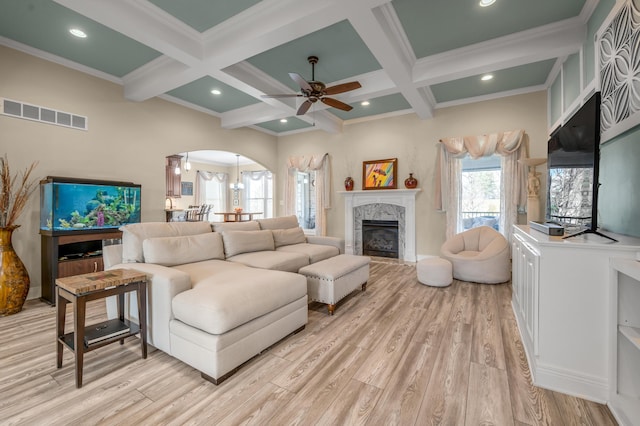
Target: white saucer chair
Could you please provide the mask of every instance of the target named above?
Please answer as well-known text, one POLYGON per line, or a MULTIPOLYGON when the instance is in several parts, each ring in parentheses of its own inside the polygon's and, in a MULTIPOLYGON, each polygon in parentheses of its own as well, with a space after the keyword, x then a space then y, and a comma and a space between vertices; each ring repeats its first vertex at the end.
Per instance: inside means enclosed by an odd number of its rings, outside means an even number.
POLYGON ((442 257, 449 260, 453 267, 453 277, 458 280, 489 284, 503 283, 510 280, 511 276, 510 267, 510 245, 504 236, 493 228, 486 226, 480 226, 455 235, 446 241, 441 248, 442 257))

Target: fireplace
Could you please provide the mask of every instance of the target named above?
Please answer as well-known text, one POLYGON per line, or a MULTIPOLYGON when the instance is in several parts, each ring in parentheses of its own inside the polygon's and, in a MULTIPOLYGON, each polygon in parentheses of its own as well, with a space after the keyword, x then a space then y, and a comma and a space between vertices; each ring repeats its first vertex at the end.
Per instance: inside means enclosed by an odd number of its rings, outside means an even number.
POLYGON ((339 191, 344 196, 345 204, 344 208, 345 218, 345 254, 363 254, 362 237, 362 224, 364 220, 392 220, 398 222, 398 258, 405 261, 412 262, 417 262, 416 249, 416 231, 415 198, 421 189, 398 189, 394 190, 367 190, 339 191))
POLYGON ((399 225, 397 220, 362 220, 362 239, 363 255, 386 257, 393 258, 399 258, 399 225))

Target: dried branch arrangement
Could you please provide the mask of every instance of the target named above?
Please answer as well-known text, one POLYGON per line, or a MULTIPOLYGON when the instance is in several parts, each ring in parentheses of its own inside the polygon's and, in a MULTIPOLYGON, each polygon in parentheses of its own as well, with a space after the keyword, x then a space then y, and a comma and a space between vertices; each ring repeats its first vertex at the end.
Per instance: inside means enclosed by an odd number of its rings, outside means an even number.
POLYGON ((11 174, 7 154, 3 157, 0 157, 0 228, 9 227, 13 226, 22 212, 28 199, 36 188, 38 181, 36 178, 31 178, 31 174, 36 167, 38 163, 34 162, 21 173, 11 174))

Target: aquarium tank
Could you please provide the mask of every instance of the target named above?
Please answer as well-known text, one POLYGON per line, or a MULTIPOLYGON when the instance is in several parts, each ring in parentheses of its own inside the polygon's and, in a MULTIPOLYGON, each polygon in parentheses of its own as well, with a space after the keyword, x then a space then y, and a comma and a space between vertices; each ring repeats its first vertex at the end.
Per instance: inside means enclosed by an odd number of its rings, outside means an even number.
POLYGON ((49 235, 104 231, 110 229, 117 230, 120 226, 141 221, 141 186, 130 182, 120 182, 57 177, 48 177, 40 182, 40 233, 49 235))

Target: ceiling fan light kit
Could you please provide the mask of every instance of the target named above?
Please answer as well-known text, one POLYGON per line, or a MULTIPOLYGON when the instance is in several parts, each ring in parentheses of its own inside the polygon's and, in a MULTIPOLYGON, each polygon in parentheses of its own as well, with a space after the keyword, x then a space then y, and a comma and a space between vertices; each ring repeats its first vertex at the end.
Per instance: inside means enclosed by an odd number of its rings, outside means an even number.
POLYGON ((302 94, 288 94, 262 95, 265 98, 302 97, 307 98, 298 108, 296 115, 304 115, 314 103, 319 100, 323 103, 331 107, 346 111, 350 111, 353 107, 341 101, 325 96, 339 94, 360 88, 361 84, 356 81, 340 84, 328 88, 323 82, 315 80, 315 65, 318 61, 318 56, 309 56, 307 59, 312 67, 312 77, 309 82, 296 73, 289 73, 290 78, 300 86, 302 94))

